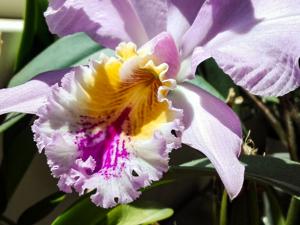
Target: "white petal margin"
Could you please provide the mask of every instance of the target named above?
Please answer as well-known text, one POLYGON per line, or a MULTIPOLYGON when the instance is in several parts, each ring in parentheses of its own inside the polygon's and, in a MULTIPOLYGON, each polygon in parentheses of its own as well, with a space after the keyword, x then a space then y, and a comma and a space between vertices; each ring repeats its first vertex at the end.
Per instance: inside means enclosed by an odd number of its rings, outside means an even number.
POLYGON ((174 106, 184 110, 184 120, 185 130, 182 135, 182 143, 186 144, 200 151, 206 155, 215 167, 231 199, 235 198, 241 190, 244 179, 244 166, 238 161, 238 155, 240 154, 242 141, 241 136, 241 127, 239 119, 231 109, 223 102, 201 89, 191 84, 185 83, 178 86, 176 90, 172 92, 170 97, 173 101, 174 106))
MULTIPOLYGON (((87 159, 83 159, 82 152, 80 152, 76 143, 77 131, 82 128, 79 122, 81 116, 89 116, 84 114, 87 100, 89 97, 85 89, 85 83, 91 76, 95 76, 93 65, 95 65, 99 62, 94 62, 88 67, 79 67, 68 74, 63 78, 60 85, 53 86, 51 92, 44 107, 41 108, 38 113, 39 119, 35 121, 32 129, 35 135, 35 139, 40 151, 45 150, 50 168, 53 176, 59 178, 58 185, 61 191, 70 192, 74 189, 80 194, 96 190, 91 197, 92 201, 98 206, 106 208, 112 207, 119 203, 124 204, 133 201, 141 194, 140 189, 161 178, 164 172, 168 171, 169 152, 174 148, 180 147, 180 134, 183 129, 182 122, 182 110, 178 110, 172 107, 171 101, 169 102, 170 110, 174 112, 174 121, 159 124, 153 134, 149 139, 137 139, 129 137, 125 134, 119 135, 118 139, 110 149, 114 149, 112 154, 116 159, 118 163, 116 173, 108 178, 100 171, 94 171, 97 165, 97 160, 91 155, 87 159), (125 141, 128 154, 125 158, 117 158, 119 146, 125 141), (173 136, 174 130, 178 135, 173 136)), ((163 89, 159 89, 157 94, 160 101, 168 101, 160 95, 163 89)), ((106 136, 102 135, 97 137, 99 142, 102 142, 106 136)), ((110 168, 106 172, 113 173, 116 171, 110 168)))
POLYGON ((63 70, 47 72, 41 74, 32 80, 18 86, 10 88, 5 88, 0 90, 0 114, 4 114, 12 112, 26 113, 31 114, 36 114, 38 110, 45 102, 47 97, 50 93, 52 85, 60 81, 60 80, 64 74, 72 69, 65 69, 63 70))

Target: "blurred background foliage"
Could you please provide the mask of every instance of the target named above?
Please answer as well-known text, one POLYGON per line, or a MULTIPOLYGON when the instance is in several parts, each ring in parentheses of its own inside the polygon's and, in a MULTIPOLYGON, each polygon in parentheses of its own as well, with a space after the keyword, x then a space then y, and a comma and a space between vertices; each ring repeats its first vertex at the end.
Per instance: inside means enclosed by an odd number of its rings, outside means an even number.
MULTIPOLYGON (((233 84, 230 78, 219 69, 212 58, 199 65, 196 79, 191 82, 204 89, 224 101, 236 111, 242 121, 245 137, 241 159, 246 167, 246 180, 240 195, 231 202, 228 197, 210 162, 196 151, 185 146, 171 154, 171 165, 170 170, 162 180, 143 190, 142 197, 137 201, 128 205, 121 205, 111 209, 102 209, 93 205, 87 196, 79 197, 58 192, 43 197, 27 208, 13 218, 7 215, 7 209, 16 207, 10 202, 20 184, 37 151, 33 141, 30 126, 34 118, 18 114, 12 114, 1 117, 0 131, 3 136, 2 151, 2 159, 0 167, 0 224, 15 225, 28 225, 50 223, 54 225, 136 225, 140 224, 183 225, 300 225, 300 186, 299 141, 298 137, 300 133, 300 91, 298 90, 279 98, 271 97, 261 98, 250 94, 233 84)), ((88 59, 96 57, 103 51, 107 51, 83 34, 77 34, 59 39, 48 32, 43 14, 48 4, 47 0, 27 0, 23 32, 21 36, 13 73, 0 76, 12 76, 7 86, 11 87, 25 82, 42 72, 88 63, 88 59)), ((38 156, 45 161, 43 154, 38 156)), ((33 190, 28 189, 28 194, 33 190)))

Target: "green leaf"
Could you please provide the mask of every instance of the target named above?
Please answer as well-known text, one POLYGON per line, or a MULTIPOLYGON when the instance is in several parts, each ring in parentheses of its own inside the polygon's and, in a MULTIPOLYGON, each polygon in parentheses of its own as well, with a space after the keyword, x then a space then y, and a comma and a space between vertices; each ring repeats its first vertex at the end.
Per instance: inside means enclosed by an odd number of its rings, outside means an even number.
POLYGON ((201 88, 218 98, 224 101, 225 101, 225 99, 223 95, 219 92, 209 83, 202 77, 200 76, 196 76, 195 79, 194 79, 190 81, 187 81, 201 88))
POLYGON ((148 191, 154 188, 165 185, 170 184, 176 181, 174 180, 176 179, 161 179, 163 180, 156 181, 151 184, 151 185, 141 189, 142 192, 148 191))
POLYGON ((228 196, 225 190, 224 190, 222 195, 220 211, 220 223, 218 224, 222 225, 226 225, 228 224, 227 220, 228 222, 227 216, 228 212, 227 208, 228 210, 228 196))
POLYGON ((17 60, 15 67, 15 71, 18 71, 28 62, 42 50, 49 45, 54 42, 54 37, 49 31, 43 15, 44 12, 47 8, 48 4, 48 0, 26 0, 26 8, 24 24, 24 29, 22 35, 21 43, 19 49, 17 60))
POLYGON ((74 66, 85 65, 87 65, 90 60, 98 60, 100 55, 101 54, 105 54, 107 56, 114 56, 115 52, 111 49, 104 48, 100 50, 95 52, 96 53, 91 54, 75 63, 74 66))
MULTIPOLYGON (((128 205, 121 205, 111 210, 107 215, 106 221, 105 225, 131 225, 148 224, 152 224, 158 221, 168 218, 173 215, 173 210, 169 208, 165 208, 158 204, 153 202, 138 202, 128 205)), ((100 222, 99 225, 104 223, 100 222)))
POLYGON ((54 210, 65 198, 65 193, 59 192, 57 192, 53 194, 40 201, 34 205, 32 206, 22 213, 18 220, 18 225, 29 225, 34 224, 42 219, 54 210))
POLYGON ((218 66, 214 59, 210 58, 201 64, 200 66, 203 70, 204 77, 207 81, 209 83, 226 99, 228 92, 231 87, 235 88, 236 86, 228 75, 223 72, 218 66))
POLYGON ((0 133, 2 133, 3 132, 16 123, 26 115, 24 114, 15 113, 11 113, 7 115, 5 119, 0 126, 0 133))
POLYGON ((86 34, 82 33, 78 33, 73 35, 67 36, 60 39, 51 45, 32 60, 21 70, 17 73, 9 83, 9 87, 19 85, 31 79, 41 73, 48 71, 66 68, 71 66, 75 64, 79 61, 87 57, 100 50, 101 46, 95 42, 90 39, 86 34))
MULTIPOLYGON (((241 160, 245 165, 246 168, 245 173, 246 179, 253 180, 261 183, 266 184, 272 185, 282 189, 289 194, 300 195, 300 164, 296 162, 286 159, 277 158, 269 156, 242 156, 241 160)), ((171 177, 174 176, 178 177, 180 173, 194 173, 197 175, 201 174, 204 175, 216 175, 216 172, 209 160, 205 158, 196 160, 171 168, 171 177)))
POLYGON ((94 225, 105 218, 106 214, 109 210, 98 207, 97 207, 93 204, 88 195, 88 197, 81 198, 81 199, 76 202, 68 209, 60 215, 53 221, 52 225, 70 225, 68 224, 77 225, 94 225))
POLYGON ((80 200, 58 217, 51 225, 83 225, 81 224, 90 225, 130 225, 149 224, 165 219, 173 215, 173 210, 169 208, 162 207, 162 206, 152 202, 137 202, 127 205, 120 205, 112 209, 105 209, 95 206, 88 197, 87 197, 80 200))

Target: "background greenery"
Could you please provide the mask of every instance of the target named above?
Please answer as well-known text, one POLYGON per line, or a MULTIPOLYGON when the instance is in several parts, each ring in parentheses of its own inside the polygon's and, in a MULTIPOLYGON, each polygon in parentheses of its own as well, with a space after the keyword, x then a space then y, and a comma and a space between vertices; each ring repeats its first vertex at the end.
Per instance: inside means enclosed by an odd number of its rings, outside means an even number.
MULTIPOLYGON (((3 158, 0 168, 0 224, 12 224, 27 225, 36 224, 51 213, 54 209, 63 204, 67 205, 62 213, 56 215, 53 225, 122 225, 154 224, 169 225, 192 225, 196 224, 215 225, 300 225, 300 219, 300 186, 299 141, 298 136, 300 132, 300 91, 297 90, 281 98, 261 98, 250 94, 233 84, 229 77, 221 71, 213 60, 209 59, 199 66, 197 78, 191 82, 227 102, 238 114, 243 124, 245 137, 244 152, 241 158, 246 167, 246 181, 240 195, 234 201, 229 201, 228 197, 210 162, 196 151, 185 146, 180 150, 174 151, 171 155, 171 168, 162 180, 145 189, 141 198, 132 204, 118 206, 112 209, 106 210, 96 207, 89 201, 88 196, 77 197, 73 203, 66 202, 67 196, 63 193, 57 192, 47 196, 22 212, 17 219, 7 218, 4 213, 10 203, 12 197, 37 151, 33 141, 30 128, 33 118, 19 114, 12 114, 1 118, 0 132, 3 133, 3 158)), ((96 57, 103 49, 84 34, 77 34, 59 39, 49 33, 43 17, 43 13, 47 6, 47 0, 26 0, 25 26, 15 66, 14 75, 8 84, 9 88, 23 83, 42 72, 86 63, 89 58, 96 57)))

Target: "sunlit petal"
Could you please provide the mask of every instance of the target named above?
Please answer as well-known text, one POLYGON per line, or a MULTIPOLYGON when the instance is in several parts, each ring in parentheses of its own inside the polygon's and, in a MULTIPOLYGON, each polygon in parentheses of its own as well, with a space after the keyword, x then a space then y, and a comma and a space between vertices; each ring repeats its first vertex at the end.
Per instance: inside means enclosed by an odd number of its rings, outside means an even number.
POLYGON ((11 112, 18 112, 23 113, 36 114, 38 110, 45 102, 47 97, 50 93, 51 89, 51 86, 60 81, 64 74, 73 69, 63 69, 65 70, 53 71, 44 73, 38 76, 32 80, 24 84, 15 87, 2 89, 0 91, 0 114, 3 114, 11 112))
POLYGON ((197 23, 194 24, 186 38, 185 54, 189 54, 197 44, 202 46, 194 51, 194 65, 198 64, 208 57, 213 57, 221 68, 238 84, 254 94, 263 95, 283 95, 297 88, 300 84, 300 68, 299 64, 300 52, 299 38, 300 34, 300 9, 298 0, 268 0, 264 1, 254 0, 234 0, 221 2, 212 0, 206 1, 198 15, 197 23), (193 39, 188 38, 193 35, 193 39))
POLYGON ((180 85, 176 90, 172 92, 171 97, 175 106, 184 109, 184 120, 185 130, 182 135, 182 142, 200 151, 206 155, 215 167, 230 197, 231 198, 235 198, 242 188, 244 177, 244 166, 237 160, 241 150, 242 139, 241 136, 242 135, 240 121, 236 115, 225 103, 201 89, 191 84, 185 83, 187 84, 180 85))

